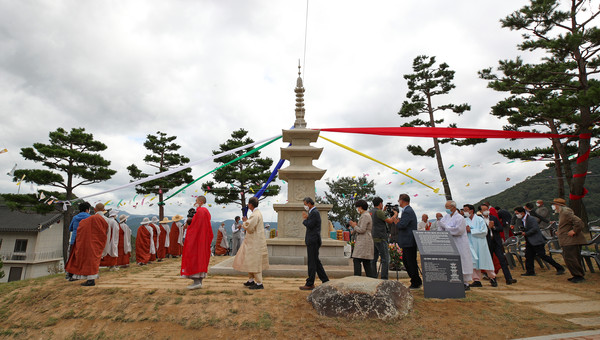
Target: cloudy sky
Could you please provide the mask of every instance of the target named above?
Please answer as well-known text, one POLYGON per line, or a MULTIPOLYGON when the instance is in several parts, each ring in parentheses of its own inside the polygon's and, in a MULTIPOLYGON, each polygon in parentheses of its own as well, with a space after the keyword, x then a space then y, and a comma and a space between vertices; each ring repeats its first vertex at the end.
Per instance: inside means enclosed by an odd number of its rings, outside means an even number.
MULTIPOLYGON (((19 169, 39 166, 20 157, 20 148, 48 140, 48 132, 59 128, 83 127, 109 147, 103 154, 118 173, 108 182, 78 188, 75 194, 82 196, 130 182, 126 167, 134 162, 149 172, 142 164, 145 135, 161 131, 177 136, 183 154, 193 160, 206 158, 238 128, 247 129, 254 141, 276 135, 293 124, 298 59, 303 64, 307 124, 310 128, 399 126, 404 122, 397 114, 408 90, 403 75, 411 72, 413 57, 423 54, 436 57, 456 71, 454 92, 434 103, 470 103, 473 109, 461 116, 445 113, 447 123, 455 122, 461 127, 500 129, 504 122, 489 115, 491 106, 505 96, 488 89, 476 71, 497 65, 498 60, 524 55, 515 46, 521 41, 520 33, 501 28, 499 20, 528 3, 522 0, 487 1, 309 1, 306 49, 304 40, 307 1, 24 1, 0 0, 0 147, 10 151, 0 155, 0 192, 16 193, 17 187, 6 174, 16 163, 19 169)), ((485 144, 473 147, 442 146, 442 152, 453 194, 459 204, 470 203, 503 190, 544 168, 542 162, 510 163, 496 152, 500 147, 548 144, 544 139, 513 142, 492 139, 485 144)), ((417 213, 433 213, 443 209, 444 198, 380 165, 321 140, 314 145, 325 149, 315 165, 328 171, 323 179, 368 174, 376 183, 377 193, 387 201, 396 201, 398 193, 411 193, 417 213)), ((411 174, 434 187, 441 187, 434 159, 413 156, 405 149, 408 143, 430 147, 431 139, 323 133, 327 137, 352 147, 411 174)), ((198 184, 171 204, 167 206, 167 216, 185 212, 192 199, 190 192, 200 188, 198 184)), ((131 188, 89 199, 93 201, 130 200, 135 194, 131 188)), ((228 219, 238 213, 236 206, 212 206, 213 220, 228 219)), ((270 205, 284 202, 288 193, 284 190, 280 196, 266 200, 262 211, 268 221, 277 219, 270 205)), ((193 167, 195 178, 215 168, 214 162, 193 167)), ((262 154, 279 161, 279 144, 266 148, 262 154)), ((151 213, 158 209, 145 205, 128 213, 151 213)), ((326 188, 325 180, 317 182, 317 194, 321 196, 326 188)), ((32 192, 29 184, 21 186, 21 192, 32 192)))

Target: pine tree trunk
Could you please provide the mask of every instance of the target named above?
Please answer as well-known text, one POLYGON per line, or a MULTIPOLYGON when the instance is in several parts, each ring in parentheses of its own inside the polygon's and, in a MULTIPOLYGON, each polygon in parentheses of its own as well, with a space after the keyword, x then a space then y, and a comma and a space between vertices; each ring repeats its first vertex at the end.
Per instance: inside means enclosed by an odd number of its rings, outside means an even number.
POLYGON ((558 193, 558 197, 563 198, 564 200, 565 194, 565 190, 563 174, 562 169, 562 164, 559 153, 557 144, 559 143, 558 140, 553 138, 552 143, 554 151, 554 155, 555 171, 557 177, 558 193))
POLYGON ((446 200, 452 200, 452 196, 448 180, 445 171, 442 158, 438 140, 437 138, 433 138, 434 142, 434 146, 435 150, 436 158, 438 164, 438 168, 441 179, 442 177, 442 182, 444 189, 444 195, 445 193, 446 200))
MULTIPOLYGON (((164 204, 159 204, 159 219, 161 222, 164 218, 164 204)), ((159 202, 163 202, 163 195, 162 188, 159 188, 159 192, 158 196, 159 198, 159 202)))
MULTIPOLYGON (((444 189, 444 193, 447 200, 452 200, 452 196, 447 176, 445 170, 443 162, 439 143, 437 138, 433 138, 435 154, 438 166, 438 170, 441 178, 444 189)), ((427 102, 430 121, 431 127, 435 127, 435 120, 433 114, 433 110, 431 101, 431 97, 429 93, 427 93, 427 102)))

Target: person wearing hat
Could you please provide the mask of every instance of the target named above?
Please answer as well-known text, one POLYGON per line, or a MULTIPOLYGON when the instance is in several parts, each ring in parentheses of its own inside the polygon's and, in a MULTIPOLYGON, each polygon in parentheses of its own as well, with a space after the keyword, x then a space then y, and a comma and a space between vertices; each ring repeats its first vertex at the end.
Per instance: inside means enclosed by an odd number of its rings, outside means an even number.
POLYGON ((81 221, 78 226, 75 246, 71 253, 65 269, 69 273, 73 274, 72 280, 84 279, 87 281, 81 284, 83 286, 95 286, 95 281, 99 276, 99 270, 101 258, 108 239, 107 236, 109 225, 106 219, 103 215, 105 211, 103 203, 98 203, 95 207, 95 214, 81 221))
POLYGON ((198 289, 202 287, 202 280, 206 277, 208 270, 208 266, 211 256, 211 245, 213 238, 213 233, 211 223, 211 216, 208 210, 202 205, 206 204, 206 198, 203 196, 198 196, 196 200, 198 207, 187 230, 186 242, 184 244, 180 273, 182 277, 192 279, 193 283, 186 288, 191 289, 198 289))
POLYGON ((167 255, 167 251, 169 246, 170 240, 169 236, 170 228, 169 224, 171 221, 166 217, 160 221, 158 226, 159 230, 158 244, 157 254, 158 262, 161 262, 167 255))
POLYGON ((112 208, 109 213, 109 217, 107 218, 104 216, 109 226, 108 233, 108 241, 104 250, 103 254, 105 254, 101 260, 100 265, 102 267, 109 267, 110 271, 118 270, 117 265, 118 254, 119 236, 119 232, 120 228, 116 218, 118 215, 118 211, 112 208))
POLYGON ((559 244, 562 248, 562 255, 566 266, 572 276, 568 280, 573 283, 578 283, 584 281, 584 269, 582 266, 581 245, 586 243, 586 239, 583 233, 584 222, 574 214, 573 210, 566 206, 566 201, 560 197, 553 200, 552 209, 559 214, 559 218, 557 234, 559 244))
POLYGON ((149 226, 150 221, 146 216, 142 221, 140 226, 137 231, 136 242, 136 261, 138 265, 145 265, 149 263, 151 258, 151 254, 156 252, 155 251, 153 240, 153 228, 149 226))
POLYGON ((155 251, 153 254, 151 251, 151 255, 150 262, 157 260, 157 256, 159 245, 158 239, 159 237, 160 230, 157 225, 159 221, 157 217, 153 216, 150 223, 147 225, 152 228, 153 234, 152 233, 154 248, 155 246, 155 251))
POLYGON ((131 230, 126 223, 128 216, 123 214, 119 215, 119 237, 118 252, 117 265, 123 268, 128 267, 130 262, 131 246, 131 230))
POLYGON ((179 215, 175 215, 172 220, 172 223, 169 234, 169 248, 168 252, 171 257, 175 257, 181 256, 183 247, 183 224, 181 221, 183 220, 183 216, 179 215))

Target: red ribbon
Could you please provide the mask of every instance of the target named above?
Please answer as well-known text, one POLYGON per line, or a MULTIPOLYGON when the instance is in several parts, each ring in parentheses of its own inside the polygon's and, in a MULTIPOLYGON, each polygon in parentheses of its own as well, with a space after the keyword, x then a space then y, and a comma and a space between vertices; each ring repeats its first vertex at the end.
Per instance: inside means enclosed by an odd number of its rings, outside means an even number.
POLYGON ((585 188, 583 188, 583 195, 578 195, 570 194, 569 196, 570 200, 578 200, 584 198, 587 193, 590 192, 585 188))
POLYGON ((577 178, 586 177, 587 174, 585 173, 581 173, 579 174, 575 174, 574 173, 573 178, 577 178))
POLYGON ((583 162, 589 158, 590 153, 591 149, 588 149, 585 153, 578 157, 576 163, 579 164, 583 162))
POLYGON ((393 136, 416 137, 460 138, 504 138, 508 139, 531 138, 555 138, 578 137, 575 135, 553 134, 516 131, 494 130, 482 129, 460 128, 434 127, 369 127, 365 128, 334 128, 314 129, 323 131, 332 132, 352 133, 378 135, 393 136))

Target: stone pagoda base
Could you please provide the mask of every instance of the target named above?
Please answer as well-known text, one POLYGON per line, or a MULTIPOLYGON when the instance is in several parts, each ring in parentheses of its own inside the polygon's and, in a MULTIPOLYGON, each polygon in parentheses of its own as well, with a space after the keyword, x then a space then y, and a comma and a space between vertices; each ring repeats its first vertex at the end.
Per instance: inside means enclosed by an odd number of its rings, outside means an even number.
MULTIPOLYGON (((267 243, 269 258, 269 263, 276 265, 280 264, 293 265, 307 265, 307 252, 305 243, 303 239, 293 238, 278 238, 268 239, 267 243)), ((350 265, 350 259, 344 257, 344 246, 347 242, 323 238, 319 253, 319 258, 323 265, 342 266, 350 265)))

